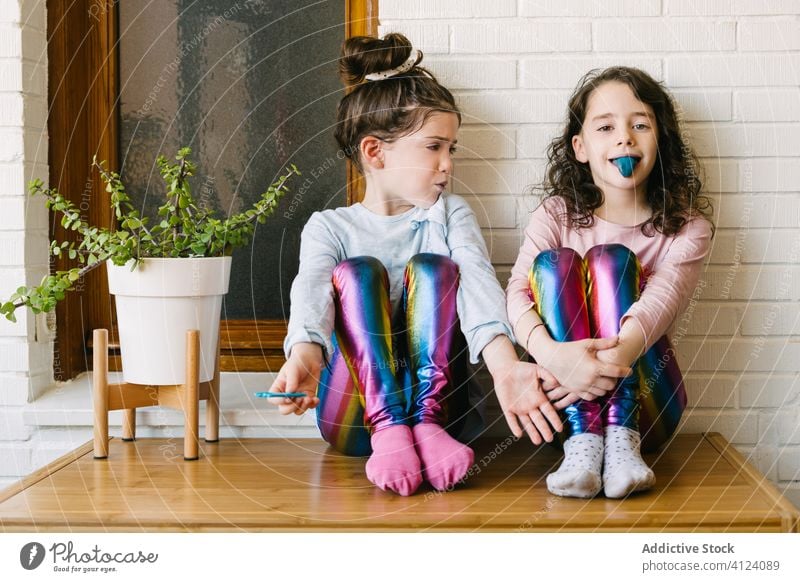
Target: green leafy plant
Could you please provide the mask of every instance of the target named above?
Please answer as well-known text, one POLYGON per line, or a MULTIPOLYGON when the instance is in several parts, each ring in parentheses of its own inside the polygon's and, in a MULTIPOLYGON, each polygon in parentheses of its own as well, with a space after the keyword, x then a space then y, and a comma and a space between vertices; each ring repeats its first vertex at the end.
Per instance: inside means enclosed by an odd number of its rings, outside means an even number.
POLYGON ((274 212, 279 200, 288 190, 287 182, 294 175, 301 175, 293 164, 269 187, 249 209, 226 218, 218 218, 213 210, 198 206, 193 197, 188 180, 196 170, 196 165, 188 159, 191 151, 188 147, 179 150, 173 164, 162 155, 156 160, 160 173, 166 184, 166 201, 158 210, 152 226, 148 217, 143 217, 133 206, 118 173, 108 170, 104 162, 92 161, 105 183, 118 224, 114 229, 100 228, 89 225, 81 217, 77 207, 55 189, 43 187, 42 181, 37 179, 29 183, 29 194, 45 196, 46 208, 61 215, 61 225, 80 234, 80 241, 51 242, 50 252, 54 257, 65 256, 81 265, 65 271, 58 271, 45 277, 39 286, 19 288, 7 301, 0 304, 0 314, 15 322, 15 310, 25 305, 35 313, 51 311, 86 273, 108 260, 119 266, 132 262, 132 269, 144 258, 213 257, 229 255, 233 249, 249 244, 257 223, 264 223, 274 212))

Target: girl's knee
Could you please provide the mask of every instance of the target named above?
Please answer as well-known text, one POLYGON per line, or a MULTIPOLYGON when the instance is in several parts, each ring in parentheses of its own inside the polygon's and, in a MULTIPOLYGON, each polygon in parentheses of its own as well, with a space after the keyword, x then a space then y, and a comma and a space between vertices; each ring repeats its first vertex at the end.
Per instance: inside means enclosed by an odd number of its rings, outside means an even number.
POLYGON ((578 252, 571 248, 565 247, 558 247, 541 251, 535 258, 531 267, 532 270, 538 270, 544 268, 549 269, 561 266, 567 266, 581 263, 582 258, 578 252))
POLYGON ((411 257, 407 264, 407 268, 419 272, 427 272, 433 274, 453 276, 458 274, 458 266, 453 260, 444 255, 429 253, 420 253, 411 257))
POLYGON ((623 244, 615 243, 603 244, 594 246, 587 251, 585 258, 586 262, 601 261, 611 261, 615 264, 620 265, 634 265, 638 266, 639 262, 638 258, 635 253, 623 244))
POLYGON ((369 256, 358 256, 349 258, 337 264, 333 271, 333 277, 334 285, 338 287, 341 283, 351 280, 356 280, 370 284, 376 283, 381 284, 385 282, 388 287, 388 275, 384 266, 377 258, 369 256))
POLYGON ((621 277, 627 274, 634 275, 641 273, 641 267, 638 258, 634 252, 624 245, 615 243, 599 245, 593 247, 587 251, 585 259, 590 271, 594 271, 598 268, 617 273, 621 277))

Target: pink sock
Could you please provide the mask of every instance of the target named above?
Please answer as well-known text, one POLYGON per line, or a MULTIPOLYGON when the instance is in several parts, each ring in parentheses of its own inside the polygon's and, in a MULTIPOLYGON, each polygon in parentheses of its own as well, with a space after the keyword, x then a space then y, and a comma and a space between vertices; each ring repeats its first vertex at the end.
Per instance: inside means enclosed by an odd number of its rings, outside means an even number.
POLYGON ((405 425, 393 425, 375 432, 371 437, 371 443, 373 452, 366 464, 366 472, 368 479, 382 490, 390 490, 404 496, 408 496, 414 493, 422 482, 420 460, 415 449, 413 435, 410 428, 405 425))
POLYGON ((427 481, 437 490, 446 490, 451 488, 466 476, 474 460, 474 453, 470 448, 454 439, 441 426, 431 423, 420 423, 413 427, 414 440, 423 468, 423 472, 427 481))

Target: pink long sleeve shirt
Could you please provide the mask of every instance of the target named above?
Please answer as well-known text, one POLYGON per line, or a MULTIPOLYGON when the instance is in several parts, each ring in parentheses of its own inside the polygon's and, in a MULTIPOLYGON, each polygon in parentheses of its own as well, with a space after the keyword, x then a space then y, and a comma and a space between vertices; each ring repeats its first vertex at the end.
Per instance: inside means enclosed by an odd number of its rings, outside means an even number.
POLYGON ((689 302, 700 277, 703 261, 709 250, 712 232, 710 223, 702 217, 694 217, 687 222, 677 235, 667 236, 657 232, 651 237, 644 235, 640 226, 626 226, 608 222, 595 216, 593 227, 576 229, 565 226, 558 217, 564 213, 563 200, 554 197, 546 199, 532 214, 524 233, 524 240, 506 289, 508 316, 514 330, 520 318, 534 306, 529 289, 528 274, 534 259, 540 251, 561 247, 572 248, 583 256, 595 245, 616 243, 624 245, 636 254, 641 264, 646 285, 639 298, 621 318, 620 325, 631 316, 639 324, 646 340, 646 349, 650 348, 668 329, 689 302))

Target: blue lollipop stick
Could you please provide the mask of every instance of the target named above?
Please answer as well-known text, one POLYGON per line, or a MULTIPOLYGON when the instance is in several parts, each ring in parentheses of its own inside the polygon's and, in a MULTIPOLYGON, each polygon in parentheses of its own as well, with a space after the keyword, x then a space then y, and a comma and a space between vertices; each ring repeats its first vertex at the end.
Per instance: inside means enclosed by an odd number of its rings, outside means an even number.
POLYGON ((309 396, 306 393, 302 392, 275 393, 269 392, 256 392, 254 396, 261 398, 300 398, 309 396))
POLYGON ((629 156, 625 156, 612 160, 612 163, 616 166, 623 177, 630 177, 633 173, 635 167, 639 160, 635 158, 629 156))

